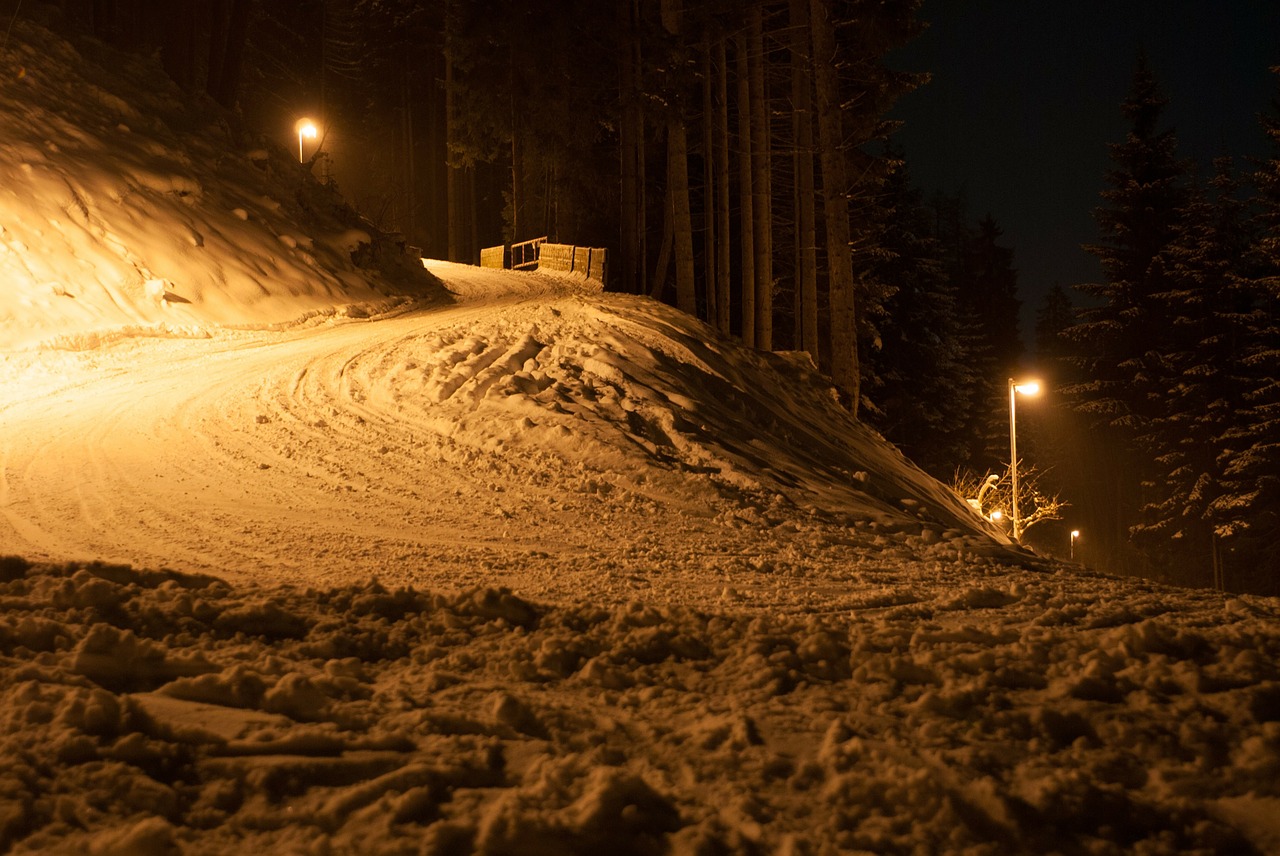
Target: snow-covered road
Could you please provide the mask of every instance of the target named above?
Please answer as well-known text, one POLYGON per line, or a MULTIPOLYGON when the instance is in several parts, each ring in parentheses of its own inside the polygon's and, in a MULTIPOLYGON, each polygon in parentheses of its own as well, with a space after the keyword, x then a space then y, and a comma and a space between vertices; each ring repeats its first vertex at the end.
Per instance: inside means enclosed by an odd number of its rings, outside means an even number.
POLYGON ((479 317, 517 317, 530 311, 531 301, 548 301, 556 281, 546 280, 547 289, 477 304, 464 302, 376 320, 348 320, 283 332, 222 332, 208 339, 135 339, 95 352, 11 358, 6 397, 0 408, 0 543, 6 551, 38 558, 97 559, 261 578, 265 568, 276 579, 324 583, 379 567, 395 578, 407 566, 452 568, 488 554, 507 556, 531 549, 582 550, 563 526, 514 529, 501 523, 519 512, 562 524, 571 519, 550 506, 533 486, 505 479, 422 421, 395 421, 393 401, 379 401, 371 373, 409 360, 416 345, 441 330, 465 329, 479 317))
MULTIPOLYGON (((889 503, 872 503, 832 461, 818 440, 781 450, 753 433, 750 423, 714 432, 694 420, 736 419, 682 399, 662 373, 683 369, 635 337, 610 301, 579 280, 534 274, 497 273, 438 263, 434 267, 458 301, 376 320, 343 318, 287 331, 220 331, 207 338, 127 339, 94 351, 13 355, 1 366, 9 393, 0 407, 0 550, 43 560, 96 559, 277 582, 336 584, 376 573, 384 582, 454 588, 499 583, 539 598, 644 594, 677 600, 719 598, 730 576, 735 591, 755 590, 769 604, 804 592, 755 575, 833 535, 847 520, 831 512, 878 517, 883 538, 992 548, 986 537, 958 529, 944 496, 932 530, 894 500, 915 509, 930 484, 904 485, 897 471, 878 477, 889 503), (769 511, 794 500, 824 505, 807 535, 769 511), (676 573, 690 555, 726 564, 724 577, 676 573), (796 461, 796 454, 817 455, 837 486, 813 480, 813 461, 796 461), (529 573, 530 555, 543 571, 529 573)), ((708 351, 681 353, 717 384, 724 407, 759 410, 708 351)), ((785 408, 781 379, 774 388, 752 391, 785 408)))

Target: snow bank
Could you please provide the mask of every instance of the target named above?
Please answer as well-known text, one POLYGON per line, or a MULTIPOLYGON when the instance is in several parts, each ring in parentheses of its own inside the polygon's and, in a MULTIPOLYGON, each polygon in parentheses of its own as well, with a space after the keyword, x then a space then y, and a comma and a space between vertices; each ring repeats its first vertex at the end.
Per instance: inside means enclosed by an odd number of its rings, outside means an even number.
MULTIPOLYGON (((246 149, 211 104, 190 105, 154 64, 86 42, 79 48, 24 20, 15 20, 0 61, 0 273, 0 352, 50 341, 68 347, 92 346, 104 336, 142 329, 161 335, 214 324, 258 326, 283 323, 350 305, 364 306, 364 314, 404 299, 357 251, 381 243, 365 233, 361 243, 358 219, 279 147, 246 149)), ((416 292, 439 296, 420 275, 416 292)), ((408 267, 381 250, 383 266, 408 267)))

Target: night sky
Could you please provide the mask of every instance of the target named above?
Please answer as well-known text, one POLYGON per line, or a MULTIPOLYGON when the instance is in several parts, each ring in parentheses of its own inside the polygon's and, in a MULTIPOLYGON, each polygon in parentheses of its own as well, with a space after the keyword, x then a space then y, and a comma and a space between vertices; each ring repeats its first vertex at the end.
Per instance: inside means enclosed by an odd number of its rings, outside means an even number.
POLYGON ((924 0, 919 17, 931 24, 921 37, 889 58, 894 67, 933 72, 932 82, 902 99, 894 116, 907 122, 894 138, 904 148, 914 183, 926 192, 964 190, 973 219, 990 212, 1004 231, 1003 243, 1014 248, 1023 305, 1023 342, 1032 347, 1034 315, 1043 294, 1055 281, 1067 286, 1099 278, 1097 261, 1079 247, 1099 237, 1093 215, 1110 165, 1108 144, 1121 141, 1129 128, 1119 109, 1128 92, 1139 51, 1143 50, 1169 103, 1163 119, 1178 133, 1181 155, 1207 164, 1219 154, 1259 156, 1267 150, 1256 116, 1270 108, 1278 80, 1267 68, 1280 64, 1280 2, 1273 0, 924 0))

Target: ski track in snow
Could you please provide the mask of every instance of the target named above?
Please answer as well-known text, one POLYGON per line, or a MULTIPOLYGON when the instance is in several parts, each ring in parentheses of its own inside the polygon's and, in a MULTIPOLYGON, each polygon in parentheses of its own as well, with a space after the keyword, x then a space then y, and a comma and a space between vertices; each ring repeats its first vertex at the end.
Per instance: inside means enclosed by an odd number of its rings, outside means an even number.
MULTIPOLYGON (((19 368, 10 385, 22 392, 0 408, 0 430, 13 440, 6 446, 6 547, 28 557, 100 559, 270 582, 335 583, 374 573, 386 583, 460 587, 480 582, 508 585, 524 596, 624 598, 637 591, 673 601, 706 602, 731 585, 772 605, 805 595, 771 573, 779 564, 811 566, 813 553, 834 552, 833 563, 860 565, 858 550, 838 550, 842 521, 814 513, 805 527, 782 521, 795 510, 792 498, 736 471, 766 470, 767 448, 746 451, 749 466, 738 467, 690 421, 697 416, 628 375, 644 347, 625 337, 621 318, 601 312, 611 299, 584 293, 570 281, 535 275, 513 276, 533 291, 469 304, 467 268, 447 266, 459 304, 373 321, 352 321, 285 333, 228 333, 208 339, 131 341, 93 353, 65 356, 53 390, 35 367, 19 368), (690 556, 728 564, 719 577, 683 572, 690 556), (596 345, 603 329, 618 338, 616 351, 596 345), (673 520, 683 529, 677 548, 666 545, 673 520), (768 556, 770 575, 749 570, 768 556), (538 557, 539 573, 528 572, 529 557, 538 557)), ((902 509, 876 508, 878 538, 908 554, 931 534, 953 556, 965 550, 992 552, 987 538, 938 527, 928 533, 902 509)), ((866 498, 849 488, 844 499, 859 513, 866 498)))

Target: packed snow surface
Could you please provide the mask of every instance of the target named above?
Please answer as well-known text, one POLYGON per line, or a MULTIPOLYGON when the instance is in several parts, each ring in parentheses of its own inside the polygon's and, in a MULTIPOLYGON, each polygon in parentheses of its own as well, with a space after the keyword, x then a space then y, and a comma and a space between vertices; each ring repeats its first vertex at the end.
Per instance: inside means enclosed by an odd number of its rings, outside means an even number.
POLYGON ((69 44, 20 20, 0 57, 0 748, 0 852, 102 854, 393 854, 1278 853, 1280 842, 1280 603, 1104 576, 1021 551, 841 409, 829 386, 800 358, 745 350, 671 308, 560 274, 500 272, 430 261, 418 279, 387 276, 397 266, 276 148, 243 152, 191 114, 148 65, 69 44))

